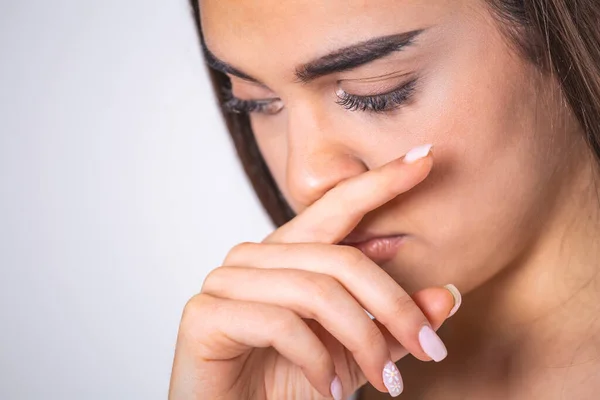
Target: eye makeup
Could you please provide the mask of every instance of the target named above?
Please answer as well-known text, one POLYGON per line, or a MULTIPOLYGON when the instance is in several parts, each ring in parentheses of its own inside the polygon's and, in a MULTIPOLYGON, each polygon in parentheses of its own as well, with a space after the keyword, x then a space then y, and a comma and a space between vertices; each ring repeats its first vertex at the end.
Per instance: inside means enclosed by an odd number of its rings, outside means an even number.
MULTIPOLYGON (((338 86, 335 93, 337 97, 336 103, 349 111, 357 111, 371 113, 383 113, 395 110, 406 104, 414 95, 417 85, 418 78, 414 75, 406 81, 407 74, 391 74, 383 76, 364 79, 344 80, 338 81, 338 86), (399 84, 399 77, 403 81, 399 84)), ((222 106, 225 111, 235 113, 274 115, 280 112, 284 107, 283 101, 278 98, 254 99, 241 99, 234 96, 231 88, 225 88, 225 100, 222 106)))
POLYGON ((336 103, 348 110, 353 111, 373 112, 378 113, 394 110, 406 104, 411 98, 415 91, 417 82, 417 77, 407 82, 403 83, 389 91, 380 94, 366 95, 361 95, 351 94, 340 88, 336 92, 338 99, 336 103))
POLYGON ((232 113, 256 113, 270 115, 277 114, 284 107, 282 100, 278 98, 270 98, 253 100, 247 99, 241 99, 234 96, 231 87, 227 87, 223 89, 224 96, 224 100, 221 107, 227 112, 232 113))

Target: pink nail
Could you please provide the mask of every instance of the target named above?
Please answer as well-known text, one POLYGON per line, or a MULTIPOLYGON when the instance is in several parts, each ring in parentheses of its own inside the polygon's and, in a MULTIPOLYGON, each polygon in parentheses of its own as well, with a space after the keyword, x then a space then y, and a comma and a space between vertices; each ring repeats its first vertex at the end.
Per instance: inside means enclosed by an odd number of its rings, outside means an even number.
POLYGON ((403 389, 403 381, 399 371, 395 364, 390 360, 385 366, 383 370, 383 381, 389 393, 393 397, 397 397, 402 393, 403 389))
POLYGON ((447 355, 447 350, 444 344, 437 334, 432 328, 426 325, 421 328, 418 336, 421 346, 424 352, 432 359, 437 362, 442 361, 447 355))
POLYGON ((337 375, 332 382, 330 387, 330 391, 332 396, 335 400, 343 400, 343 390, 340 378, 337 375))

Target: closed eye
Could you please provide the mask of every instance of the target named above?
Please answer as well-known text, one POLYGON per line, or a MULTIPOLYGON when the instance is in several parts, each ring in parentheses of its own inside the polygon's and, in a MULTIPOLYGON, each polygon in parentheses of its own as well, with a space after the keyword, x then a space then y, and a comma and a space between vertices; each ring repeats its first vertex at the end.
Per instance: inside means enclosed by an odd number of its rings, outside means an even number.
MULTIPOLYGON (((339 89, 336 93, 338 97, 336 103, 350 111, 359 111, 366 112, 381 113, 394 110, 404 105, 411 99, 415 92, 417 85, 417 78, 413 79, 386 93, 382 94, 363 96, 365 95, 354 95, 339 89)), ((230 88, 225 91, 225 100, 222 106, 226 112, 235 113, 274 115, 279 113, 284 107, 283 101, 278 98, 273 98, 252 100, 240 99, 234 96, 230 88)))
POLYGON ((396 109, 407 103, 414 95, 417 84, 417 78, 415 78, 386 93, 382 94, 364 96, 362 95, 355 95, 347 93, 340 88, 336 93, 339 99, 335 102, 348 110, 353 111, 373 112, 378 113, 389 111, 396 109))
POLYGON ((277 98, 272 98, 256 100, 248 100, 235 97, 230 89, 225 89, 225 100, 222 106, 225 111, 231 113, 244 113, 248 114, 255 113, 270 115, 274 115, 280 112, 283 108, 283 103, 281 99, 277 98))

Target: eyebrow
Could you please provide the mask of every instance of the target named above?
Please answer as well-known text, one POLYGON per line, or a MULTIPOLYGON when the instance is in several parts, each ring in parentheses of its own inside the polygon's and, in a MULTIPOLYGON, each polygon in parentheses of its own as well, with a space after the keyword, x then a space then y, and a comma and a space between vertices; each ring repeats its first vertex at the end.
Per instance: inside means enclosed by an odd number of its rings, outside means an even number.
POLYGON ((242 79, 257 83, 261 83, 258 80, 246 74, 240 70, 221 60, 214 55, 208 48, 203 40, 201 40, 201 43, 203 54, 208 65, 211 68, 226 74, 230 74, 238 77, 242 79))
MULTIPOLYGON (((421 29, 402 33, 374 38, 353 45, 336 50, 296 68, 295 72, 296 80, 302 83, 309 83, 320 77, 336 73, 350 70, 382 58, 394 52, 399 51, 412 44, 417 36, 425 30, 421 29)), ((225 73, 233 75, 245 80, 261 84, 258 80, 216 57, 202 40, 202 48, 207 64, 212 68, 225 73)))

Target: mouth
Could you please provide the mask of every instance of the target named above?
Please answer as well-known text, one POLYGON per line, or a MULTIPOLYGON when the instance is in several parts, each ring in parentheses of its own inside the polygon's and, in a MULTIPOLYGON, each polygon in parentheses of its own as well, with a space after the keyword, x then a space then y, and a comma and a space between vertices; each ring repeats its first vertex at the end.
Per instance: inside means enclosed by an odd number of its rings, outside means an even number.
POLYGON ((374 262, 380 265, 393 259, 396 255, 399 249, 406 239, 407 235, 399 235, 374 237, 357 240, 343 240, 340 244, 354 247, 361 251, 366 256, 374 262))

